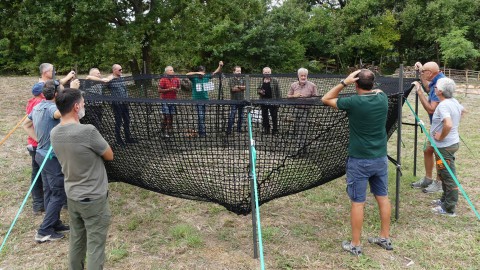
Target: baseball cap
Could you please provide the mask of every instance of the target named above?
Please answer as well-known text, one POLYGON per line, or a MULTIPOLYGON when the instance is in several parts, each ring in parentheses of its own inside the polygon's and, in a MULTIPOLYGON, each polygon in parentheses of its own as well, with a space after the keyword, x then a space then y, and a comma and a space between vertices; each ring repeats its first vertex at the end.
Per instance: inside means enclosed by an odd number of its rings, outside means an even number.
POLYGON ((39 82, 35 84, 32 88, 32 93, 34 96, 38 96, 38 95, 42 94, 43 88, 45 84, 44 82, 39 82))

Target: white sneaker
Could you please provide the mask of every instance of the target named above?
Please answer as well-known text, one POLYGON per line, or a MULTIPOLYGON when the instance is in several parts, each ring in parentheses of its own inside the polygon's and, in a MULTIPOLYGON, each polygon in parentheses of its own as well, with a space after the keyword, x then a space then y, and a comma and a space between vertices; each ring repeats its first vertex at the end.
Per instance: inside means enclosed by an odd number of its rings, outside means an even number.
POLYGON ((456 212, 450 213, 445 211, 442 207, 443 206, 437 206, 431 209, 434 214, 437 214, 451 217, 455 217, 458 216, 454 213, 456 212))
POLYGON ((443 192, 442 185, 441 181, 436 180, 432 182, 428 187, 423 189, 422 191, 425 193, 430 193, 443 192))

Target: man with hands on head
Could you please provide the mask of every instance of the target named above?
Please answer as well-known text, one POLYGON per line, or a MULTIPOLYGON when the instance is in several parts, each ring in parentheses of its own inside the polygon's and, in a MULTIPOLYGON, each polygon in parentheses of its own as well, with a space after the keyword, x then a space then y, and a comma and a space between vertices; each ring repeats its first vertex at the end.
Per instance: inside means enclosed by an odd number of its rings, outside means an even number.
MULTIPOLYGON (((420 71, 421 86, 419 82, 414 82, 416 88, 416 92, 422 105, 429 115, 430 124, 432 121, 432 116, 440 101, 435 93, 434 89, 438 80, 446 76, 441 72, 437 63, 433 62, 428 62, 422 65, 419 61, 415 65, 415 69, 420 71), (424 92, 420 86, 424 88, 428 94, 428 99, 425 95, 424 92)), ((433 179, 434 157, 434 150, 427 139, 424 148, 424 156, 425 176, 410 185, 414 188, 422 188, 423 192, 427 193, 442 192, 442 185, 440 181, 433 179)))
POLYGON ((362 255, 361 240, 361 235, 364 216, 364 209, 366 197, 367 184, 370 184, 370 190, 374 195, 380 210, 381 228, 379 237, 368 238, 369 243, 374 243, 387 250, 394 250, 389 238, 391 206, 388 196, 388 172, 386 123, 388 110, 388 99, 385 93, 378 89, 373 89, 375 76, 371 70, 363 69, 354 72, 324 95, 322 100, 324 104, 346 112, 349 120, 349 140, 347 166, 346 170, 347 192, 351 202, 351 220, 352 240, 342 242, 342 248, 355 255, 362 255), (338 98, 340 92, 349 85, 355 85, 356 95, 338 98))

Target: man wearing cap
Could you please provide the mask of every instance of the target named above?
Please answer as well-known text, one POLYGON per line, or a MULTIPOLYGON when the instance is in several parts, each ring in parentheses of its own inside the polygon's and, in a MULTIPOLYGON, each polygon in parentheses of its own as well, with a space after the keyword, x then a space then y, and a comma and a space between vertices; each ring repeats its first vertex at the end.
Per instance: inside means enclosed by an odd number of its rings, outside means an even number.
POLYGON ((59 122, 61 115, 57 109, 55 103, 55 99, 57 92, 62 90, 63 86, 59 85, 56 81, 48 80, 45 84, 43 91, 45 99, 35 106, 24 123, 24 128, 29 136, 38 142, 38 146, 36 150, 35 160, 37 164, 41 164, 45 161, 44 166, 41 172, 42 176, 44 196, 45 215, 42 223, 35 236, 35 241, 42 243, 48 241, 56 241, 64 238, 63 232, 69 232, 69 226, 62 223, 60 219, 60 212, 66 200, 64 185, 64 177, 61 166, 53 151, 48 155, 50 147, 50 132, 59 122))
MULTIPOLYGON (((39 215, 45 211, 44 202, 43 191, 43 187, 41 175, 40 174, 31 191, 33 201, 32 206, 34 215, 39 215)), ((31 165, 32 163, 31 184, 34 180, 39 171, 39 165, 35 159, 36 151, 38 144, 36 140, 29 136, 28 135, 27 142, 27 149, 32 159, 31 165)), ((30 114, 35 106, 45 99, 42 92, 43 84, 35 84, 32 90, 33 97, 29 99, 27 103, 26 110, 27 115, 30 114)))

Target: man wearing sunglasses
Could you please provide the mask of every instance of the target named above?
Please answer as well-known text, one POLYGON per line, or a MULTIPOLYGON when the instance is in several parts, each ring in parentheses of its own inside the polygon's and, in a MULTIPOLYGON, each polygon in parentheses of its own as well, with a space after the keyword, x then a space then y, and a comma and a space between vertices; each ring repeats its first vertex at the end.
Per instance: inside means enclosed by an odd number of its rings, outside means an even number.
MULTIPOLYGON (((436 95, 434 89, 438 80, 446 76, 441 72, 437 63, 433 62, 428 62, 423 65, 418 61, 415 65, 415 69, 420 71, 421 75, 420 77, 422 86, 428 94, 428 99, 424 94, 419 82, 414 82, 417 90, 417 94, 422 105, 429 115, 430 124, 432 121, 432 116, 440 101, 436 95)), ((424 193, 433 193, 442 191, 442 185, 440 181, 433 179, 434 157, 434 150, 427 139, 424 148, 424 154, 425 176, 410 185, 414 188, 421 188, 424 193)))

